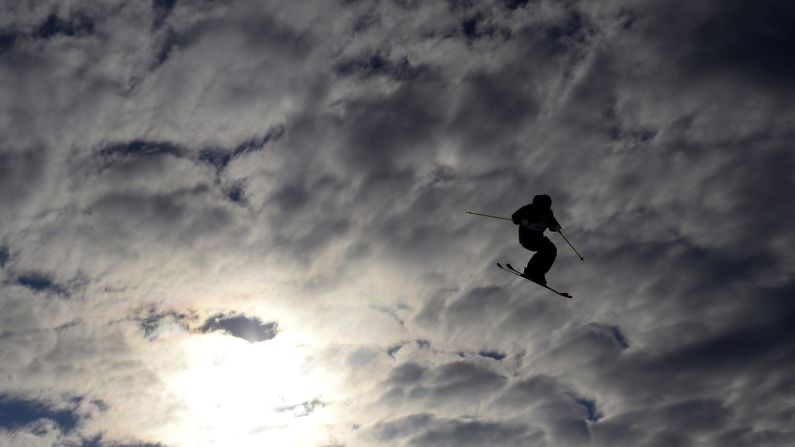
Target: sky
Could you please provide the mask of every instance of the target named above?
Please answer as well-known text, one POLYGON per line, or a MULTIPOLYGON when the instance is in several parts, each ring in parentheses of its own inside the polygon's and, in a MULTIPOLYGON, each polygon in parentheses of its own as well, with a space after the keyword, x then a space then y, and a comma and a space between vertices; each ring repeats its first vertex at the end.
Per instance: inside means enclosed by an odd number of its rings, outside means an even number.
POLYGON ((596 446, 790 446, 795 444, 795 153, 795 6, 777 1, 332 0, 296 2, 288 0, 1 1, 0 6, 0 446, 132 447, 279 446, 337 447, 596 446), (470 211, 507 216, 543 192, 551 196, 556 218, 585 261, 580 261, 559 234, 549 234, 559 255, 547 278, 551 286, 574 295, 570 301, 495 267, 497 262, 523 266, 532 254, 521 247, 513 223, 465 214, 470 211))

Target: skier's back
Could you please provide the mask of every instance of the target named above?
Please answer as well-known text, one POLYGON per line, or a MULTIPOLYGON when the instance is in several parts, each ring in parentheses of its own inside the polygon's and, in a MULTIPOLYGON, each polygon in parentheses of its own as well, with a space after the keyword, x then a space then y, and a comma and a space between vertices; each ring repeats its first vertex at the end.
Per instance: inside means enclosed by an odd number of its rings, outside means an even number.
POLYGON ((555 245, 543 234, 546 229, 553 231, 558 231, 562 228, 552 213, 550 196, 544 194, 535 196, 532 203, 524 206, 512 214, 512 220, 519 228, 519 241, 523 247, 535 253, 527 263, 523 275, 532 281, 546 285, 545 275, 551 267, 556 257, 557 251, 555 245))

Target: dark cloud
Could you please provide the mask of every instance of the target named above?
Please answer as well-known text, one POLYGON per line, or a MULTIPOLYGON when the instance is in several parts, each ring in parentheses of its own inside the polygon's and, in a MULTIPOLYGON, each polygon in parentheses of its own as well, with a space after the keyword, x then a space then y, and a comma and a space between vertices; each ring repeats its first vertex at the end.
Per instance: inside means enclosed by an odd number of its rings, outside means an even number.
POLYGON ((665 424, 667 429, 677 433, 691 433, 695 434, 713 431, 724 426, 731 413, 722 401, 710 400, 689 400, 668 405, 660 409, 661 422, 665 424))
POLYGON ((47 39, 59 35, 69 36, 71 37, 88 35, 94 33, 94 24, 91 18, 79 15, 65 19, 61 18, 54 14, 50 14, 47 18, 45 22, 41 24, 37 30, 33 33, 33 37, 43 39, 47 39))
POLYGON ((15 43, 18 37, 15 33, 6 31, 0 31, 0 54, 1 54, 8 49, 12 47, 15 43))
POLYGON ((482 350, 477 354, 483 357, 490 358, 499 361, 505 358, 507 354, 500 352, 496 351, 482 350))
POLYGON ((246 206, 248 202, 245 195, 245 190, 244 186, 240 184, 235 184, 237 185, 233 185, 227 189, 226 194, 229 200, 242 206, 246 206))
POLYGON ((20 149, 7 149, 4 144, 0 149, 0 198, 4 206, 0 208, 0 216, 9 214, 13 211, 22 203, 30 198, 42 180, 43 171, 45 166, 46 156, 42 150, 33 148, 20 149))
POLYGON ((790 363, 785 354, 795 348, 795 306, 778 300, 793 292, 795 288, 787 287, 771 294, 769 298, 759 300, 756 304, 762 309, 754 310, 754 304, 750 304, 744 313, 745 319, 753 321, 759 317, 760 312, 772 312, 767 316, 762 318, 763 324, 744 324, 740 322, 731 325, 729 329, 713 336, 704 337, 663 354, 649 365, 649 369, 666 369, 680 373, 688 372, 698 374, 702 372, 731 373, 744 364, 750 363, 756 365, 790 363))
POLYGON ((741 447, 748 447, 756 445, 764 445, 776 447, 782 447, 788 445, 791 441, 792 432, 783 433, 772 430, 753 430, 749 428, 727 431, 717 438, 716 442, 727 445, 729 444, 741 447))
POLYGON ((472 363, 463 361, 442 365, 430 372, 433 376, 432 384, 438 388, 433 392, 440 398, 454 395, 465 390, 475 395, 482 391, 501 388, 504 382, 504 377, 485 367, 472 363))
POLYGON ((17 276, 16 282, 20 285, 34 291, 61 296, 68 297, 68 291, 65 287, 58 284, 51 279, 48 275, 37 272, 27 272, 17 276))
POLYGON ((503 423, 489 421, 440 419, 428 414, 417 414, 384 423, 380 423, 372 428, 372 432, 379 439, 386 442, 395 443, 403 440, 404 445, 417 446, 469 446, 492 445, 509 446, 532 445, 543 441, 543 434, 529 426, 519 424, 503 423))
POLYGON ((505 7, 512 10, 523 8, 527 6, 530 1, 531 0, 504 0, 503 2, 505 7))
POLYGON ((394 345, 387 348, 387 355, 394 358, 395 354, 400 351, 404 344, 403 343, 399 343, 394 345))
POLYGON ((788 55, 795 51, 795 34, 790 25, 795 19, 795 9, 790 4, 773 1, 762 1, 752 5, 739 1, 714 3, 721 7, 699 10, 686 7, 682 2, 660 4, 661 10, 654 11, 656 16, 668 19, 652 28, 655 38, 667 37, 656 27, 661 25, 686 30, 685 34, 666 36, 680 42, 692 42, 683 46, 686 66, 696 69, 698 74, 710 75, 722 72, 749 77, 751 81, 762 86, 767 83, 774 83, 779 87, 786 87, 787 82, 795 73, 795 66, 788 55))
POLYGON ((411 75, 411 69, 407 57, 397 61, 393 61, 381 54, 377 52, 373 54, 367 54, 341 61, 336 65, 336 72, 341 76, 356 76, 366 78, 376 76, 385 76, 400 81, 411 75))
POLYGON ((264 323, 257 317, 247 317, 243 315, 229 314, 217 314, 207 319, 205 323, 198 329, 202 332, 206 332, 223 331, 235 337, 241 338, 252 343, 270 340, 274 338, 277 334, 277 326, 276 322, 264 323))
POLYGON ((722 401, 708 400, 688 400, 658 407, 642 410, 620 415, 609 421, 601 421, 591 425, 594 441, 599 445, 607 445, 618 440, 635 440, 642 443, 652 445, 685 445, 692 444, 698 436, 711 433, 718 432, 725 427, 731 416, 731 412, 722 401))
POLYGON ((114 443, 115 444, 110 444, 109 447, 167 447, 166 445, 159 443, 136 443, 130 444, 126 443, 122 444, 118 444, 114 443))
POLYGON ((151 175, 155 176, 167 170, 173 160, 185 156, 185 149, 173 144, 165 142, 141 141, 133 141, 125 143, 110 144, 100 149, 94 159, 100 174, 113 175, 118 180, 134 181, 135 179, 151 175))
POLYGON ((79 447, 166 447, 166 445, 158 443, 132 443, 104 442, 102 435, 98 435, 91 438, 83 439, 79 445, 79 447))
POLYGON ((408 362, 399 366, 392 371, 388 380, 391 383, 397 385, 404 385, 418 382, 422 378, 427 369, 418 364, 413 362, 408 362))
POLYGON ((154 29, 161 27, 168 17, 174 8, 177 3, 177 0, 152 0, 153 11, 154 13, 153 23, 152 25, 154 29))
POLYGON ((504 309, 507 303, 506 296, 500 287, 476 287, 454 300, 444 309, 445 317, 449 323, 457 325, 476 324, 486 317, 497 314, 504 309))
POLYGON ((525 426, 495 422, 467 421, 457 421, 432 428, 414 437, 409 441, 409 445, 418 446, 469 446, 492 445, 517 446, 538 442, 542 439, 539 433, 525 426))
POLYGON ((505 390, 495 403, 496 406, 510 412, 526 413, 530 419, 540 424, 556 443, 568 445, 589 443, 591 438, 590 422, 598 421, 602 416, 597 404, 596 400, 584 397, 571 387, 550 376, 532 376, 515 382, 505 390))
POLYGON ((433 420, 433 415, 425 413, 426 414, 417 414, 387 422, 380 422, 373 427, 372 431, 377 438, 390 441, 416 433, 421 429, 427 427, 429 423, 433 420))
MULTIPOLYGON (((201 241, 211 240, 224 234, 224 230, 234 224, 232 211, 224 205, 206 205, 203 199, 214 192, 209 185, 201 184, 165 193, 144 191, 131 193, 124 191, 108 193, 89 206, 94 224, 93 230, 100 234, 111 242, 115 240, 122 240, 132 234, 147 235, 160 243, 166 243, 176 248, 186 249, 201 241)), ((145 166, 139 165, 132 176, 156 177, 164 165, 158 163, 145 166)), ((121 246, 119 250, 125 251, 129 248, 121 246)))
POLYGON ((518 337, 543 337, 567 322, 571 317, 570 311, 560 303, 552 300, 534 300, 527 302, 521 302, 512 307, 511 311, 499 323, 499 330, 504 331, 508 331, 518 337))
POLYGON ((163 330, 172 327, 176 327, 185 331, 189 330, 191 322, 196 319, 197 316, 187 313, 172 311, 164 312, 160 312, 155 308, 150 308, 140 316, 132 317, 137 321, 146 338, 152 340, 156 339, 163 330))
POLYGON ((131 158, 154 157, 168 155, 177 157, 182 156, 185 151, 176 145, 166 142, 160 142, 136 140, 126 143, 120 143, 108 145, 99 150, 99 156, 106 159, 131 158))
POLYGON ((521 73, 524 68, 508 66, 498 73, 477 73, 470 75, 465 79, 461 96, 461 105, 456 112, 452 127, 458 133, 462 133, 467 148, 473 152, 480 151, 487 147, 495 147, 499 152, 499 142, 511 138, 525 120, 532 120, 538 108, 532 86, 525 81, 527 73, 521 73))
POLYGON ((447 87, 438 74, 426 69, 399 85, 395 91, 382 97, 367 98, 348 100, 343 104, 347 120, 341 123, 345 134, 345 151, 343 155, 347 162, 370 176, 369 184, 363 192, 372 193, 366 189, 377 189, 377 183, 385 183, 397 186, 405 172, 401 172, 401 161, 412 154, 420 153, 427 149, 442 122, 442 113, 447 87))
POLYGON ((181 191, 174 194, 131 194, 127 193, 111 194, 101 198, 98 202, 92 205, 91 209, 102 217, 108 220, 112 219, 120 222, 129 221, 148 221, 166 231, 170 231, 178 224, 188 217, 186 214, 187 210, 186 197, 195 194, 203 194, 208 190, 205 186, 189 191, 181 191))
POLYGON ((511 32, 510 28, 504 27, 499 27, 487 20, 482 13, 479 12, 466 16, 461 23, 461 30, 468 41, 471 42, 481 39, 490 39, 499 38, 505 40, 511 38, 511 32))
POLYGON ((256 387, 238 384, 256 397, 260 416, 227 413, 242 441, 256 444, 359 445, 791 445, 793 329, 793 194, 792 7, 782 2, 611 2, 502 0, 286 2, 184 2, 152 0, 99 7, 43 3, 38 8, 17 8, 0 18, 0 80, 6 115, 0 122, 0 318, 3 329, 0 369, 12 389, 35 390, 41 401, 14 400, 40 419, 0 432, 0 444, 17 445, 51 435, 61 445, 117 445, 125 439, 182 445, 223 444, 230 436, 212 405, 197 404, 191 396, 234 397, 234 381, 217 396, 191 390, 194 368, 213 368, 242 382, 245 375, 217 359, 248 349, 271 355, 256 387), (580 263, 558 235, 549 235, 559 252, 548 281, 577 297, 568 301, 496 269, 495 261, 521 266, 532 255, 517 245, 515 225, 463 214, 467 209, 507 216, 538 193, 551 194, 556 215, 586 261, 580 263), (76 408, 92 414, 90 425, 75 416, 72 429, 56 421, 58 396, 82 394, 88 383, 93 394, 76 408), (196 331, 229 334, 190 352, 196 331), (233 337, 269 343, 240 346, 233 337), (272 315, 271 323, 251 315, 272 315), (297 371, 286 380, 276 373, 297 371))
POLYGON ((575 399, 575 402, 582 406, 586 412, 586 418, 588 421, 595 422, 599 420, 602 416, 602 415, 598 410, 596 406, 596 402, 593 400, 582 398, 578 398, 580 399, 575 399))
MULTIPOLYGON (((103 168, 122 163, 130 164, 139 163, 143 160, 168 156, 179 158, 190 156, 189 149, 169 142, 136 140, 128 142, 106 145, 99 150, 97 156, 103 168)), ((280 125, 272 128, 262 135, 249 138, 230 149, 216 148, 206 148, 198 151, 198 161, 206 163, 212 166, 217 170, 223 170, 235 158, 248 153, 260 150, 271 141, 277 141, 284 135, 285 127, 280 125)))
POLYGON ((260 136, 250 138, 242 142, 232 149, 214 149, 212 148, 202 149, 199 154, 199 160, 209 164, 218 170, 223 170, 235 158, 247 153, 261 150, 267 144, 272 141, 277 141, 284 135, 285 127, 281 125, 277 125, 260 136))
POLYGON ((421 403, 430 407, 441 407, 458 404, 469 407, 477 405, 479 399, 487 399, 489 395, 502 388, 506 382, 506 378, 481 363, 467 360, 463 360, 439 365, 431 369, 412 362, 403 364, 394 369, 386 382, 388 387, 381 397, 382 401, 394 405, 400 404, 407 405, 421 403))
POLYGON ((285 212, 288 213, 294 212, 312 203, 311 196, 312 198, 309 188, 300 183, 298 184, 289 184, 285 185, 273 194, 271 198, 280 209, 285 212))
POLYGON ((151 66, 153 70, 164 64, 175 48, 177 48, 180 43, 175 32, 170 28, 165 28, 155 36, 156 45, 153 51, 151 66))
POLYGON ((540 375, 526 378, 516 381, 506 388, 496 403, 515 409, 530 408, 540 403, 554 403, 559 402, 565 404, 572 415, 582 415, 588 417, 593 415, 596 403, 592 400, 580 397, 568 386, 553 377, 540 375), (587 411, 583 414, 583 408, 587 411))
POLYGON ((0 268, 4 268, 10 259, 11 258, 10 253, 8 248, 4 246, 0 246, 0 268))

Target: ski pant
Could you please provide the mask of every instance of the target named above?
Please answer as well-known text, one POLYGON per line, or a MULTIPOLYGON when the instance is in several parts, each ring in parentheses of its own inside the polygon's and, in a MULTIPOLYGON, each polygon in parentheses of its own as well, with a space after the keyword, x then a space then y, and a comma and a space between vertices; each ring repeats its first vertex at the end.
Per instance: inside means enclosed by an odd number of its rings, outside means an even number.
POLYGON ((525 271, 543 275, 547 273, 554 262, 557 253, 556 246, 546 237, 542 233, 533 231, 520 227, 519 230, 519 236, 520 244, 525 248, 535 253, 528 262, 525 271))

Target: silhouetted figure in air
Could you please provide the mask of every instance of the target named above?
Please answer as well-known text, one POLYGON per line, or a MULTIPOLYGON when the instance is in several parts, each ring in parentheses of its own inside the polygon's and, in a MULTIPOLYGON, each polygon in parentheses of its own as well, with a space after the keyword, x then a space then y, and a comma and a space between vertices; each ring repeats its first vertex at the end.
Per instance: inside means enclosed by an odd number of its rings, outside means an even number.
POLYGON ((560 230, 561 226, 554 217, 551 207, 551 199, 549 195, 544 194, 535 196, 532 203, 524 206, 512 214, 513 223, 519 226, 519 241, 523 247, 535 253, 528 262, 522 275, 530 280, 541 284, 546 285, 545 275, 551 267, 556 257, 557 250, 554 244, 543 234, 546 229, 556 232, 560 230))

